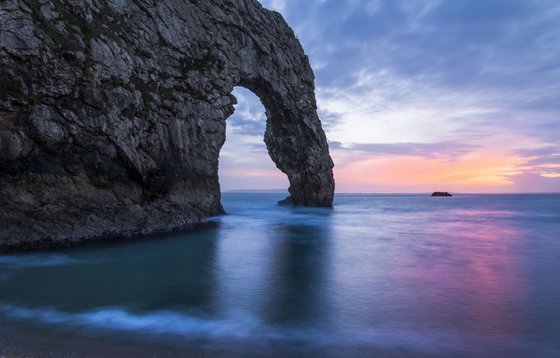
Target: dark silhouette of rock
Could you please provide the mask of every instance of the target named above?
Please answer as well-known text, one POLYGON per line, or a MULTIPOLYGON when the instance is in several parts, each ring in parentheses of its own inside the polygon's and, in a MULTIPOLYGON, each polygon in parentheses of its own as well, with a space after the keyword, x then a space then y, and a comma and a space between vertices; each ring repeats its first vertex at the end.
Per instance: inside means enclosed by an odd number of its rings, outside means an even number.
POLYGON ((293 204, 292 198, 293 197, 289 196, 284 199, 279 201, 278 200, 278 205, 283 206, 292 206, 293 204))
POLYGON ((246 87, 258 95, 266 108, 267 126, 264 140, 275 165, 288 176, 293 205, 331 206, 334 192, 333 165, 316 110, 313 72, 299 42, 280 14, 265 9, 255 0, 83 0, 37 1, 7 0, 0 2, 0 249, 40 247, 74 243, 101 238, 117 238, 191 228, 205 217, 222 213, 218 175, 218 154, 225 140, 225 119, 233 113, 236 100, 231 94, 234 86, 246 87))
POLYGON ((452 197, 452 194, 451 194, 447 192, 435 192, 430 196, 435 197, 452 197))

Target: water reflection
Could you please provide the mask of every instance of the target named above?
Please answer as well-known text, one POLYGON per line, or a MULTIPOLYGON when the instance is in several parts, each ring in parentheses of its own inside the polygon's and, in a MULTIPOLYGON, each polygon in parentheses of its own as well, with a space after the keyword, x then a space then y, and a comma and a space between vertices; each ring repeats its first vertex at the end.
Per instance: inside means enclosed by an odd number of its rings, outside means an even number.
MULTIPOLYGON (((477 209, 476 214, 462 215, 463 220, 442 221, 431 232, 431 240, 413 245, 417 265, 423 268, 418 275, 421 282, 427 287, 431 287, 430 294, 424 299, 429 312, 440 312, 438 326, 470 331, 489 336, 520 333, 524 324, 522 317, 515 314, 526 300, 526 287, 522 277, 526 263, 519 248, 520 232, 505 220, 485 215, 479 215, 481 210, 477 209), (455 317, 453 321, 445 321, 443 317, 455 317)), ((502 213, 506 218, 508 213, 502 213)))
MULTIPOLYGON (((93 310, 102 307, 126 307, 139 310, 178 309, 193 311, 211 312, 214 304, 215 282, 214 271, 217 241, 217 231, 213 230, 186 239, 176 238, 167 239, 164 246, 158 239, 134 244, 70 250, 64 253, 72 256, 72 261, 49 266, 37 266, 35 256, 23 255, 17 256, 18 267, 10 269, 11 279, 0 283, 0 302, 28 307, 49 307, 68 312, 93 310)), ((61 253, 44 254, 43 261, 48 260, 48 255, 60 257, 61 253)))
POLYGON ((328 225, 322 226, 295 224, 280 224, 273 227, 274 232, 270 254, 270 267, 268 271, 266 307, 264 309, 264 314, 267 320, 275 324, 323 324, 327 318, 329 310, 329 296, 327 292, 330 272, 330 231, 328 225))
POLYGON ((155 289, 153 303, 145 310, 160 310, 179 309, 194 313, 208 315, 216 312, 216 268, 218 237, 218 230, 212 230, 204 233, 203 237, 190 237, 177 242, 178 246, 169 251, 163 256, 154 257, 153 267, 146 267, 144 282, 139 283, 138 287, 150 287, 155 289))
POLYGON ((529 312, 527 282, 524 276, 529 268, 519 245, 522 234, 508 219, 507 212, 502 212, 499 217, 485 214, 478 208, 475 213, 463 213, 462 220, 455 220, 442 223, 438 235, 431 241, 441 246, 448 245, 447 257, 441 256, 436 259, 432 279, 426 283, 431 286, 434 294, 427 297, 426 305, 428 312, 435 312, 439 316, 431 323, 452 332, 458 332, 471 339, 477 337, 470 345, 489 352, 493 350, 504 354, 533 329, 533 321, 526 315, 519 312, 529 312))
MULTIPOLYGON (((137 346, 145 343, 159 357, 159 347, 172 343, 180 353, 192 346, 211 356, 206 347, 222 346, 225 357, 234 352, 241 356, 414 356, 560 356, 557 336, 560 331, 560 283, 559 196, 552 198, 536 196, 465 196, 443 201, 421 196, 339 196, 334 210, 319 210, 280 208, 273 203, 280 198, 264 195, 225 195, 227 214, 218 229, 159 240, 59 252, 0 256, 0 328, 14 336, 29 337, 30 327, 22 325, 23 335, 6 319, 35 321, 42 335, 44 321, 59 347, 74 339, 76 328, 94 326, 107 332, 106 337, 128 338, 137 346), (50 329, 54 325, 68 328, 62 334, 50 329), (121 336, 115 327, 132 335, 121 336), (151 334, 153 341, 143 342, 151 334)), ((84 328, 83 340, 97 345, 84 328)))

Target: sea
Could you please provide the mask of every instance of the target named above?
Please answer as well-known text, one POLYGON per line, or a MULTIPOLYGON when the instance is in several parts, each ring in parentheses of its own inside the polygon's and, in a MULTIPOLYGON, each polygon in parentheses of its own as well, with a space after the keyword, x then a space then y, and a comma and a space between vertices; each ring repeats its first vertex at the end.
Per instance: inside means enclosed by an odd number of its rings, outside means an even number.
POLYGON ((0 255, 0 357, 475 357, 560 357, 560 195, 456 195, 452 197, 432 197, 428 194, 407 195, 337 194, 333 209, 295 208, 276 205, 284 194, 223 193, 222 201, 228 215, 209 219, 217 222, 216 227, 189 233, 160 236, 134 242, 90 245, 62 250, 0 255))

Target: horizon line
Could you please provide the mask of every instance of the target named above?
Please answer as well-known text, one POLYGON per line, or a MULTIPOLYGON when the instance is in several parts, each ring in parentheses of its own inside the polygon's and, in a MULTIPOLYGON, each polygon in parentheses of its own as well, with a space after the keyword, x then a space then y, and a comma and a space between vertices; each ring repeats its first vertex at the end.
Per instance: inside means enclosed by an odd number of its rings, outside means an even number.
MULTIPOLYGON (((560 194, 560 191, 546 192, 470 192, 450 191, 446 191, 452 194, 465 195, 485 195, 483 194, 492 195, 524 195, 555 194, 560 194)), ((260 193, 284 193, 289 194, 288 189, 230 189, 221 191, 221 193, 241 193, 245 192, 260 193)), ((386 192, 382 191, 376 192, 371 192, 367 191, 361 192, 346 192, 348 191, 339 192, 335 191, 335 194, 402 194, 412 194, 410 195, 419 194, 431 194, 440 190, 434 191, 412 192, 386 192)))

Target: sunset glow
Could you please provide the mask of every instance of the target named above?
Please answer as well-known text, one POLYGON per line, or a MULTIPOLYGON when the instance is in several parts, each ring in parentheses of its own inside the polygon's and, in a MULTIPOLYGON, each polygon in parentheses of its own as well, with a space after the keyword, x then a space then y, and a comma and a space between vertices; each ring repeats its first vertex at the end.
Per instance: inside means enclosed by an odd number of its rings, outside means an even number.
MULTIPOLYGON (((554 1, 471 2, 467 1, 362 1, 342 2, 328 1, 264 0, 262 5, 282 13, 297 34, 308 54, 316 75, 318 111, 329 142, 334 163, 337 192, 426 192, 441 190, 470 193, 539 192, 559 192, 560 188, 560 109, 558 103, 560 64, 557 54, 560 38, 560 6, 554 1)), ((234 92, 239 101, 235 113, 228 121, 227 141, 221 155, 220 174, 222 189, 287 189, 288 182, 271 161, 262 140, 266 123, 265 110, 257 97, 247 90, 238 87, 234 92)))
POLYGON ((513 184, 510 174, 515 173, 515 166, 522 162, 521 158, 497 156, 488 156, 482 155, 471 155, 467 158, 462 158, 457 161, 447 162, 435 159, 430 159, 407 156, 378 158, 362 158, 348 164, 335 169, 335 176, 338 181, 340 192, 352 191, 357 188, 361 191, 369 192, 379 190, 386 191, 397 190, 401 192, 419 192, 430 191, 440 188, 462 192, 508 192, 513 184))

